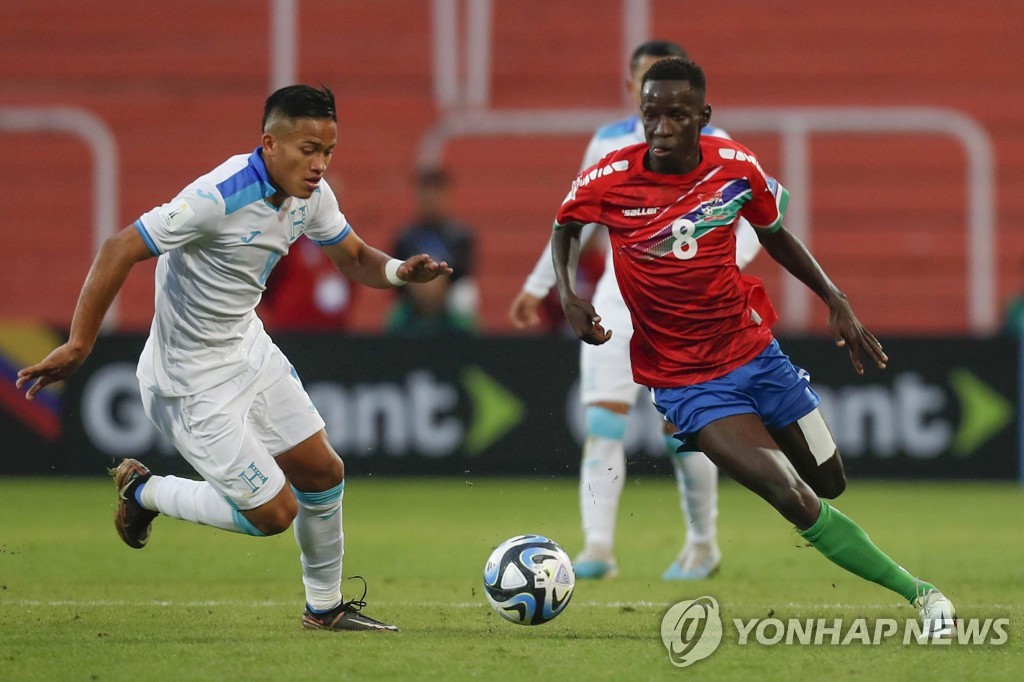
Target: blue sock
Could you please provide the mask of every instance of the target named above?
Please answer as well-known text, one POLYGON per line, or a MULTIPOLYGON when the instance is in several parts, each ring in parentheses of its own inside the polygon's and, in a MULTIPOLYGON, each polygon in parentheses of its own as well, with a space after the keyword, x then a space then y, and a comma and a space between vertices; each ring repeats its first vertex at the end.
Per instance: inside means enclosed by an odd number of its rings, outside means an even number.
POLYGON ((337 609, 340 603, 337 605, 328 609, 315 609, 310 606, 307 601, 306 606, 306 610, 311 613, 315 615, 322 615, 337 609))
POLYGON ((687 452, 680 453, 679 451, 683 444, 682 442, 673 435, 667 434, 663 434, 663 441, 665 445, 666 451, 670 456, 685 455, 687 452))

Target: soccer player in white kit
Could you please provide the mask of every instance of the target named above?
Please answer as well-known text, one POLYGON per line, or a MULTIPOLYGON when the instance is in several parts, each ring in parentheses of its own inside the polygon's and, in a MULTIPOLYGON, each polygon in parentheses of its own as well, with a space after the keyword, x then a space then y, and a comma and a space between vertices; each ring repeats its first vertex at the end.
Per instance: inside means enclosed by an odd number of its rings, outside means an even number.
MULTIPOLYGON (((618 569, 613 550, 617 511, 626 476, 624 441, 630 408, 635 404, 640 388, 633 380, 628 349, 633 324, 616 282, 609 248, 603 273, 592 297, 595 308, 601 311, 604 326, 618 331, 607 343, 598 346, 581 343, 581 400, 586 409, 587 436, 581 461, 580 504, 585 546, 573 563, 578 578, 615 577, 618 569)), ((683 549, 662 575, 664 580, 696 580, 706 578, 717 569, 721 557, 717 542, 717 468, 703 453, 679 449, 682 444, 672 435, 677 429, 666 423, 665 440, 679 488, 681 506, 688 523, 683 549)), ((537 309, 556 281, 549 247, 545 248, 508 312, 515 326, 522 328, 538 324, 537 309)), ((587 148, 581 169, 589 168, 610 152, 645 141, 643 127, 637 114, 597 130, 587 148)), ((675 43, 657 40, 643 43, 632 54, 630 64, 631 79, 625 84, 638 109, 642 76, 653 63, 664 57, 687 57, 685 50, 675 43)), ((742 269, 756 256, 761 246, 746 220, 737 224, 737 264, 742 269)), ((700 132, 705 135, 729 137, 722 129, 709 125, 700 132)), ((597 226, 590 224, 582 236, 583 243, 594 237, 597 226)))
POLYGON ((138 367, 143 404, 150 419, 205 480, 152 475, 142 463, 128 458, 112 471, 119 496, 114 525, 125 544, 142 549, 149 539, 153 519, 160 514, 251 536, 281 534, 294 522, 294 534, 300 549, 306 604, 301 623, 306 629, 391 631, 398 629, 362 614, 363 598, 342 601, 341 585, 344 544, 341 507, 344 490, 344 465, 327 440, 323 422, 286 357, 269 337, 255 311, 272 268, 302 235, 320 245, 344 276, 379 289, 451 275, 450 267, 421 254, 400 262, 364 243, 349 226, 324 175, 338 142, 334 96, 330 89, 296 84, 274 92, 265 103, 261 144, 252 153, 235 156, 188 185, 173 200, 142 215, 135 223, 104 242, 91 267, 75 311, 68 340, 39 363, 18 372, 17 387, 33 382, 25 394, 30 400, 42 387, 73 374, 91 352, 103 317, 135 262, 157 256, 155 315, 138 367))

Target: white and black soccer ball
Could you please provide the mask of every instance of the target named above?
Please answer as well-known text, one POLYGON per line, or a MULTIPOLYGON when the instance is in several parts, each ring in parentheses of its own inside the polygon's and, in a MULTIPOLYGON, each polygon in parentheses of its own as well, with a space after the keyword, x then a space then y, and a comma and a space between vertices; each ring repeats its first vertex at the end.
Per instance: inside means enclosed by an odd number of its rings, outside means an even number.
POLYGON ((514 623, 525 625, 539 625, 552 620, 562 612, 570 601, 575 585, 575 575, 568 554, 554 541, 541 535, 519 535, 507 540, 494 549, 487 561, 484 571, 484 587, 487 600, 499 615, 514 623))

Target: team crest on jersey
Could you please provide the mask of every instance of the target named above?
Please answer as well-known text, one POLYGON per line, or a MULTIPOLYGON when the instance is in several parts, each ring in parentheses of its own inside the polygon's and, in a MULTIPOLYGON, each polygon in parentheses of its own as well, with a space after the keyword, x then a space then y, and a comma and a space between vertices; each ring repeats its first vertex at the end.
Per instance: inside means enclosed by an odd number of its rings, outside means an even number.
POLYGON ((698 209, 703 219, 711 219, 722 215, 724 211, 724 203, 721 189, 711 194, 698 194, 699 205, 698 209))
POLYGON ((289 236, 289 243, 294 242, 301 235, 304 228, 307 215, 307 206, 304 204, 297 208, 289 211, 289 217, 291 224, 289 236))

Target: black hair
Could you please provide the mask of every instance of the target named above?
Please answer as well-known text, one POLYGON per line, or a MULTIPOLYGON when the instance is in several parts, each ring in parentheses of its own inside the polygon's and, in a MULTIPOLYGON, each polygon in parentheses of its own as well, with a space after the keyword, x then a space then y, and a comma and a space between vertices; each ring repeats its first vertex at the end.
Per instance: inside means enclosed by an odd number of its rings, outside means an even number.
POLYGON ((678 58, 666 58, 654 63, 643 76, 642 84, 652 80, 659 81, 672 80, 687 81, 693 89, 702 92, 706 92, 706 77, 700 66, 691 61, 678 58))
POLYGON ((334 93, 326 84, 318 88, 302 84, 297 84, 278 89, 267 98, 264 109, 262 124, 264 128, 273 114, 280 114, 289 118, 312 118, 323 119, 327 118, 337 122, 334 93))
POLYGON ((643 57, 675 57, 688 60, 689 56, 684 48, 678 44, 670 41, 662 40, 651 40, 643 43, 636 48, 632 54, 630 61, 630 67, 631 71, 635 71, 643 57))

